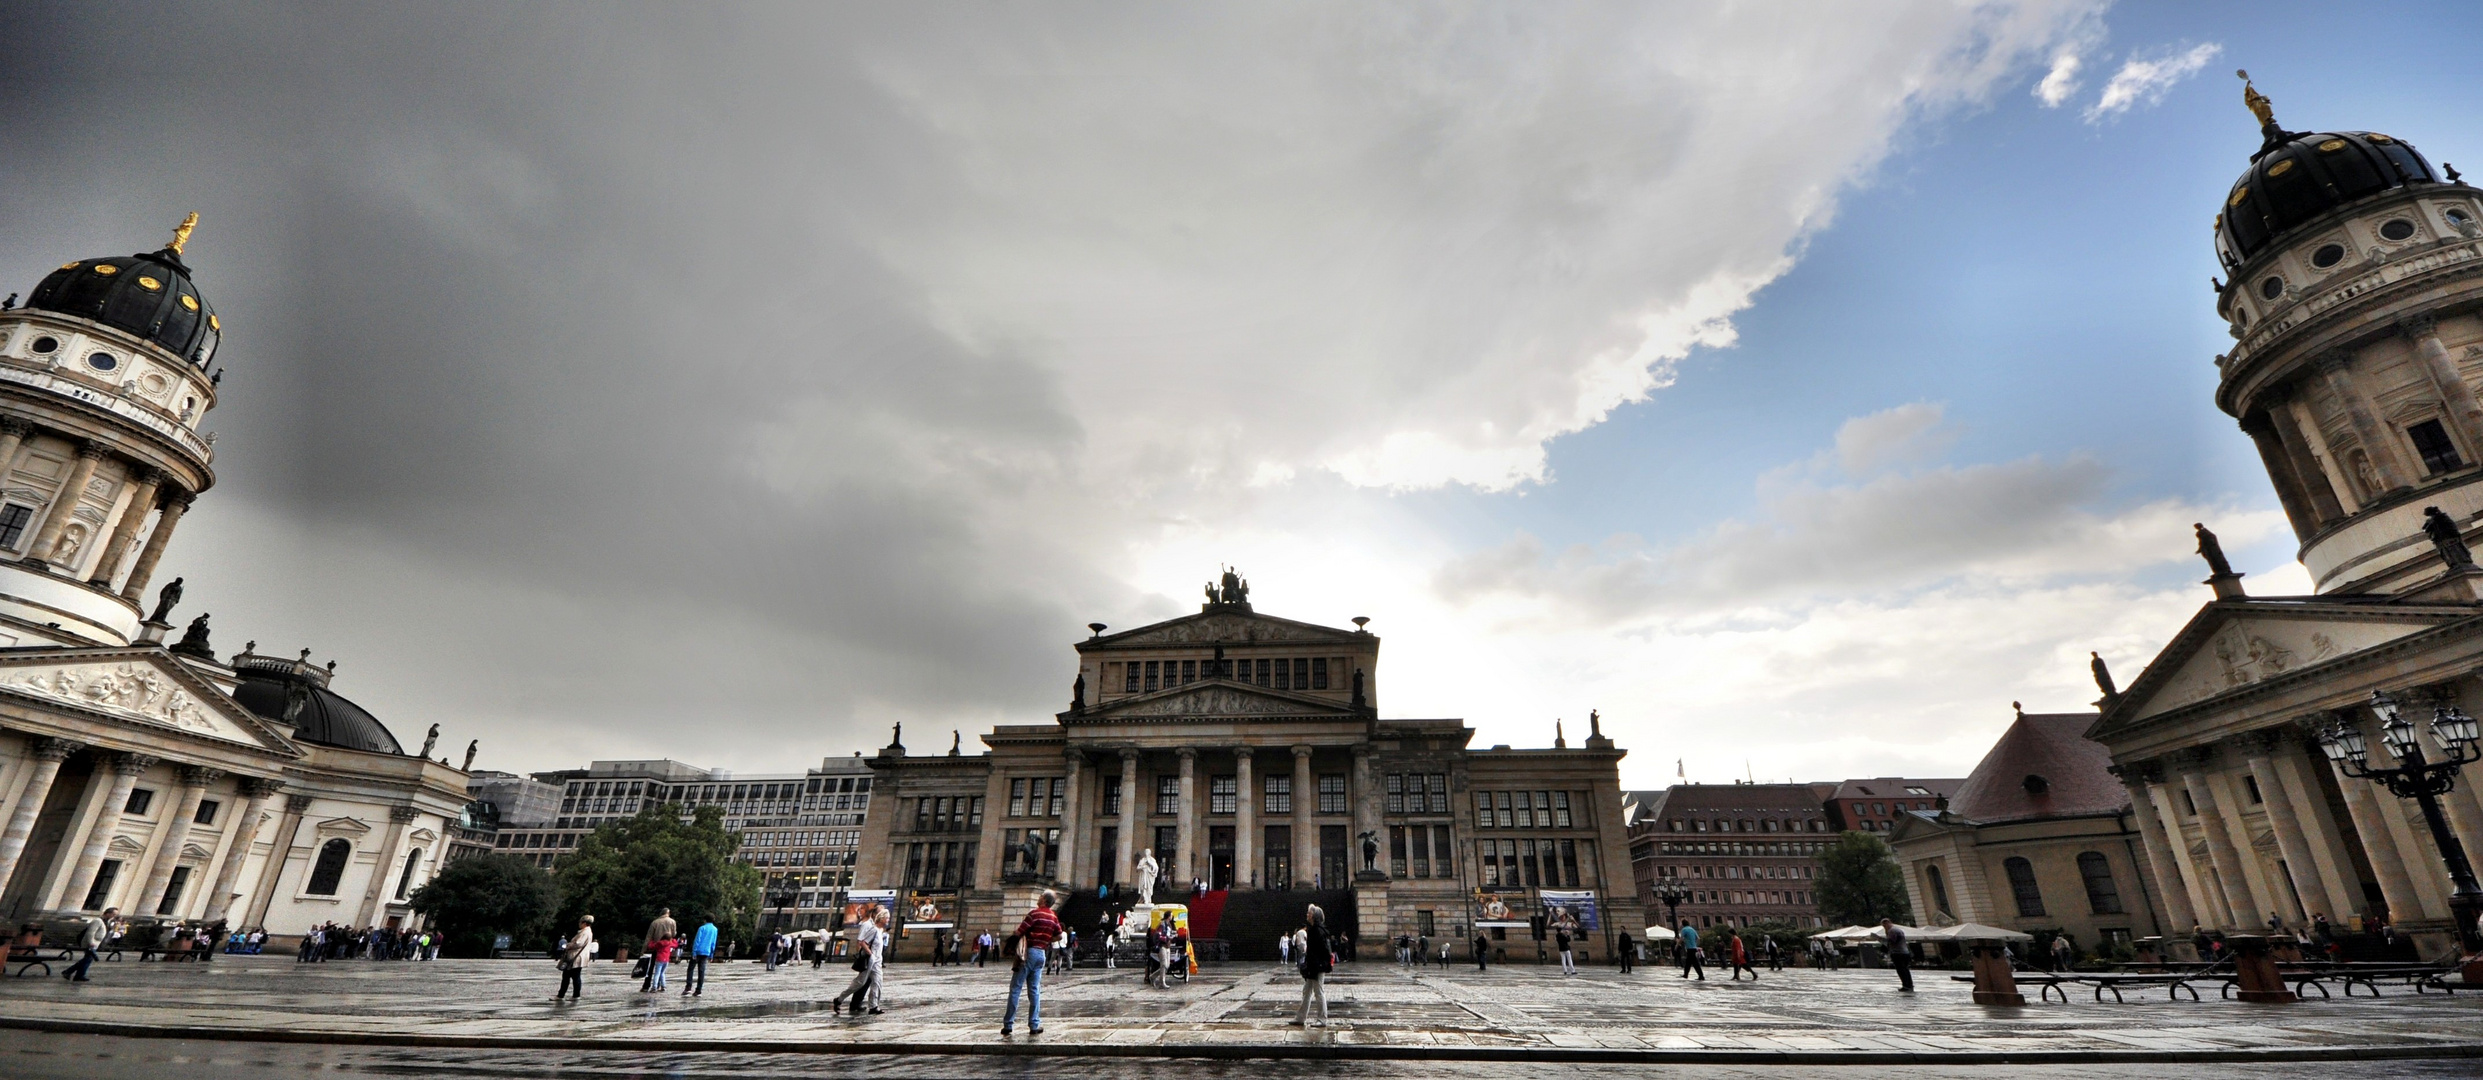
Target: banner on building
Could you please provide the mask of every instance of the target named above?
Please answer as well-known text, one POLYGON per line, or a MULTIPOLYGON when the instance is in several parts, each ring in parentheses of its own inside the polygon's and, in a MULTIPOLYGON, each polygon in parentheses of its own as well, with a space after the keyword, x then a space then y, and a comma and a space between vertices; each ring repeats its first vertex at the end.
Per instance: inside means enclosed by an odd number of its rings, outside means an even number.
POLYGON ((1478 889, 1474 894, 1474 925, 1478 928, 1524 928, 1529 926, 1526 909, 1526 898, 1522 892, 1506 893, 1478 889))
POLYGON ((897 900, 896 890, 875 890, 851 889, 846 892, 843 925, 848 932, 857 930, 864 918, 864 911, 873 906, 894 912, 897 900))
POLYGON ((1597 895, 1591 890, 1566 891, 1562 890, 1538 890, 1537 897, 1547 918, 1556 923, 1565 912, 1580 930, 1599 930, 1597 895))
POLYGON ((945 930, 954 928, 954 913, 958 897, 954 890, 915 890, 909 892, 901 910, 901 936, 912 929, 945 930))

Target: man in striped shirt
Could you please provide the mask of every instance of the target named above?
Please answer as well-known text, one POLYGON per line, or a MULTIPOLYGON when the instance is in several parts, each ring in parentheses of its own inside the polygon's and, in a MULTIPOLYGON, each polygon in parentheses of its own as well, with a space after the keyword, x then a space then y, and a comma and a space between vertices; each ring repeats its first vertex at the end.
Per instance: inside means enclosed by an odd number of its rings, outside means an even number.
POLYGON ((1040 1009, 1040 987, 1042 975, 1049 961, 1049 950, 1063 935, 1063 928, 1053 910, 1057 902, 1056 894, 1046 890, 1040 896, 1036 906, 1021 922, 1016 932, 1019 954, 1012 976, 1012 982, 1001 1034, 1006 1037, 1012 1034, 1017 1011, 1019 994, 1022 986, 1028 1003, 1029 1034, 1034 1036, 1042 1033, 1040 1009))

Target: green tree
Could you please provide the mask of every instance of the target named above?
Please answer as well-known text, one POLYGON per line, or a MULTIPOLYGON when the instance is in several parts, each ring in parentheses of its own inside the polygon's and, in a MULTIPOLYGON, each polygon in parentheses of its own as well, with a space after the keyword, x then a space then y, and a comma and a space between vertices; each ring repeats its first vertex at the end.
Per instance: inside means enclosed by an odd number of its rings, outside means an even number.
POLYGON ((686 821, 675 806, 658 804, 631 818, 602 825, 555 865, 561 898, 556 928, 566 931, 583 913, 596 916, 599 940, 634 949, 647 925, 668 907, 687 930, 703 919, 714 920, 719 930, 720 944, 752 941, 762 901, 763 876, 757 869, 732 860, 741 838, 723 827, 720 807, 700 805, 686 821))
POLYGON ((1838 925, 1874 925, 1884 917, 1908 926, 1913 922, 1901 872, 1887 844, 1872 832, 1848 831, 1818 857, 1819 872, 1815 890, 1820 911, 1827 920, 1838 925))
POLYGON ((417 889, 410 898, 412 910, 430 918, 434 932, 441 935, 444 956, 478 958, 489 957, 496 935, 509 934, 515 947, 539 947, 548 938, 559 897, 553 878, 530 859, 510 854, 484 853, 451 861, 429 882, 417 889))

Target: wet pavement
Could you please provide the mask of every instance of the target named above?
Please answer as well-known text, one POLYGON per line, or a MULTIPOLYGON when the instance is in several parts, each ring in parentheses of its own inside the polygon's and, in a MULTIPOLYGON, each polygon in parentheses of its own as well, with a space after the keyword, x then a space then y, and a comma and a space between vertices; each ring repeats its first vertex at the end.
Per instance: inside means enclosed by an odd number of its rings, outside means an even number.
MULTIPOLYGON (((2107 1070, 2151 1059, 2250 1055, 2445 1055, 2474 1051, 2483 1000, 2390 988, 2388 996, 2268 1005, 2208 1000, 2052 1003, 2005 1009, 1972 1005, 1965 985, 1922 971, 1919 994, 1899 995, 1886 972, 1786 970, 1752 982, 1685 982, 1664 969, 1623 976, 1607 967, 1564 979, 1555 968, 1404 969, 1388 963, 1351 965, 1330 978, 1330 1027, 1294 1029, 1300 980, 1272 964, 1217 965, 1166 991, 1143 986, 1136 971, 1084 970, 1046 980, 1044 1035, 1002 1041, 997 1028, 1007 989, 1006 968, 891 968, 885 1015, 854 1020, 825 1011, 852 973, 835 965, 766 971, 753 962, 717 964, 703 996, 641 995, 622 964, 599 964, 587 974, 584 1002, 553 1004, 554 969, 547 961, 336 962, 304 966, 284 957, 224 957, 209 965, 108 962, 83 986, 40 977, 0 979, 0 1025, 51 1025, 49 1032, 7 1031, 0 1075, 41 1075, 82 1053, 109 1054, 112 1062, 159 1062, 187 1054, 204 1063, 186 1079, 265 1053, 291 1067, 414 1070, 445 1062, 483 1076, 511 1061, 534 1061, 519 1073, 542 1074, 547 1059, 581 1075, 627 1075, 658 1058, 683 1061, 653 1071, 689 1076, 817 1070, 827 1062, 771 1063, 766 1052, 843 1054, 835 1071, 868 1074, 899 1055, 1008 1054, 1374 1058, 1351 1066, 1368 1073, 1390 1058, 1506 1058, 1465 1067, 1521 1076, 1538 1060, 1545 1072, 1632 1061, 1695 1064, 1721 1077, 1750 1062, 1907 1064, 1909 1077, 1938 1061, 2048 1061, 2047 1070, 2073 1064, 2107 1070), (320 1047, 107 1038, 123 1024, 151 1033, 366 1044, 320 1047), (57 1047, 86 1047, 46 1064, 25 1055, 57 1047), (386 1044, 431 1039, 425 1049, 386 1044)), ((1026 1075, 1099 1066, 1081 1057, 949 1059, 970 1075, 1026 1075)), ((2397 1061, 2366 1074, 2359 1063, 2321 1062, 2316 1076, 2425 1075, 2412 1061, 2397 1061)), ((2483 1075, 2483 1059, 2467 1058, 2434 1075, 2483 1075)), ((1186 1061, 1183 1075, 1221 1075, 1206 1061, 1186 1061)), ((115 1075, 121 1066, 88 1061, 83 1075, 115 1075)), ((945 1075, 918 1057, 907 1075, 945 1075)), ((2291 1075, 2253 1065, 2253 1078, 2291 1075)), ((1404 1067, 1442 1071, 1437 1060, 1404 1067)), ((1277 1064, 1254 1060, 1254 1077, 1277 1064)))

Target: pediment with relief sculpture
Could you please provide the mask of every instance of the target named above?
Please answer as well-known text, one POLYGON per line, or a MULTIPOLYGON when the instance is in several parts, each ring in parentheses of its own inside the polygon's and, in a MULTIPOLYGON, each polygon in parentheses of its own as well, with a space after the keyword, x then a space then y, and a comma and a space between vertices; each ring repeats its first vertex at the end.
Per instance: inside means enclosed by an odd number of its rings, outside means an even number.
POLYGON ((2097 732, 2108 731, 2351 656, 2476 616, 2474 608, 2403 607, 2311 602, 2271 602, 2255 600, 2209 604, 2175 637, 2108 711, 2097 732))
POLYGON ((1304 698, 1237 685, 1213 683, 1160 692, 1154 696, 1131 699, 1079 714, 1064 715, 1064 720, 1089 721, 1136 717, 1285 717, 1345 715, 1350 710, 1333 702, 1304 698))
POLYGON ((1372 643, 1371 635, 1252 613, 1221 611, 1191 615, 1080 643, 1081 651, 1096 647, 1278 643, 1372 643))
POLYGON ((297 752, 244 708, 157 649, 115 648, 66 652, 46 650, 25 655, 0 657, 0 692, 41 704, 64 706, 118 720, 290 754, 297 752))

